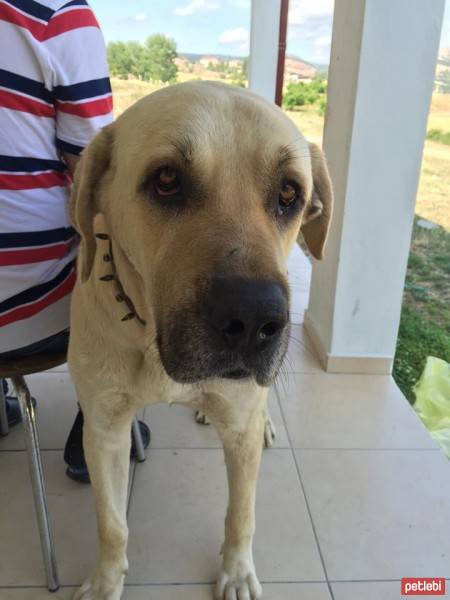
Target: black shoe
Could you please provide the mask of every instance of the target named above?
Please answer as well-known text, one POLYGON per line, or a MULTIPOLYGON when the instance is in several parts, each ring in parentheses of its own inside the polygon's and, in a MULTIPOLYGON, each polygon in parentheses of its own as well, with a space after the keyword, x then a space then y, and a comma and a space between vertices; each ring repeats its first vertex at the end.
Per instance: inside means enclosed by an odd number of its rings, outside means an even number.
MULTIPOLYGON (((151 432, 147 424, 142 421, 138 420, 140 431, 144 449, 148 449, 151 439, 151 432)), ((137 459, 135 443, 133 434, 131 432, 131 444, 130 457, 133 461, 137 459)))
MULTIPOLYGON (((70 478, 81 483, 90 483, 90 478, 85 460, 82 442, 83 416, 81 410, 79 410, 66 443, 64 454, 64 459, 67 464, 66 474, 70 478)), ((141 421, 138 421, 145 450, 150 445, 151 433, 147 425, 141 421)), ((132 459, 136 459, 136 451, 133 436, 132 437, 132 443, 130 455, 132 459)))
POLYGON ((90 478, 89 473, 87 467, 77 467, 68 465, 66 469, 66 475, 71 479, 79 483, 90 484, 90 478))
MULTIPOLYGON (((8 421, 8 427, 11 428, 20 423, 22 419, 19 402, 16 397, 7 396, 5 399, 7 417, 8 421)), ((36 408, 36 400, 32 397, 31 399, 33 407, 36 408)))

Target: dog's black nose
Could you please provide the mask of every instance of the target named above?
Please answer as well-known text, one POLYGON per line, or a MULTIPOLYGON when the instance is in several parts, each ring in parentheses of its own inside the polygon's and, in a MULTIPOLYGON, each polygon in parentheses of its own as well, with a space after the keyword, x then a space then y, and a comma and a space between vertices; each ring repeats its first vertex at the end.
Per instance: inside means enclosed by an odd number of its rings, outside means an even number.
POLYGON ((213 279, 207 300, 210 323, 227 347, 238 352, 243 355, 252 355, 275 344, 288 321, 288 306, 286 296, 282 288, 278 283, 270 281, 241 278, 228 278, 222 277, 213 279))

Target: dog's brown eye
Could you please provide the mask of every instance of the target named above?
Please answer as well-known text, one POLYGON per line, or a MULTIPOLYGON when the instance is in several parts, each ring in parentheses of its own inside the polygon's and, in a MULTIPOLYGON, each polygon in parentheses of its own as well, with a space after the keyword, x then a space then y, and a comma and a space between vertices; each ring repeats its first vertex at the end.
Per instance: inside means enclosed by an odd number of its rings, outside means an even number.
POLYGON ((177 194, 181 188, 180 177, 178 172, 174 169, 170 167, 163 167, 156 172, 154 182, 155 190, 159 196, 169 196, 177 194))
POLYGON ((282 214, 287 209, 293 207, 296 202, 298 198, 298 190, 296 185, 288 181, 283 183, 279 193, 279 213, 282 214))

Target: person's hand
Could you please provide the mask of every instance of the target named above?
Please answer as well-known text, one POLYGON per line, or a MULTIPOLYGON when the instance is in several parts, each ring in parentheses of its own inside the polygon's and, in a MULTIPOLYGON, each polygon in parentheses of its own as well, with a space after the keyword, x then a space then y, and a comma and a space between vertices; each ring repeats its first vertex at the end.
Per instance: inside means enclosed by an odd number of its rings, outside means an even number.
POLYGON ((81 158, 80 156, 64 152, 63 151, 62 156, 63 160, 67 166, 73 178, 76 168, 76 167, 81 158))

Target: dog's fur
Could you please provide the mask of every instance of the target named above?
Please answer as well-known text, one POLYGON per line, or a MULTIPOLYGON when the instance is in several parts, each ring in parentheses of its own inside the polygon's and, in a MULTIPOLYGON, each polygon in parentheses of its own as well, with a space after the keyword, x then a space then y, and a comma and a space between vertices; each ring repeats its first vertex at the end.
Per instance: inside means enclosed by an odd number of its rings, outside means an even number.
POLYGON ((287 292, 286 260, 300 230, 313 256, 322 257, 332 209, 332 190, 321 149, 308 143, 282 111, 249 92, 217 83, 197 82, 167 87, 139 101, 112 124, 100 132, 86 150, 77 170, 71 204, 73 222, 81 237, 78 280, 72 298, 69 364, 85 419, 84 447, 95 496, 99 536, 99 550, 95 570, 74 597, 78 600, 120 600, 127 567, 126 548, 127 543, 126 504, 131 422, 137 410, 154 402, 189 403, 209 419, 223 442, 229 485, 229 504, 226 518, 223 563, 216 589, 217 599, 253 600, 262 596, 252 557, 255 491, 264 434, 267 391, 281 365, 290 331, 286 326, 273 358, 254 368, 254 376, 236 380, 221 376, 220 357, 216 355, 203 322, 202 306, 211 276, 230 273, 244 278, 275 281, 287 292), (182 205, 160 202, 155 196, 152 180, 155 169, 170 164, 182 170, 187 181, 182 205), (116 283, 99 279, 110 272, 109 241, 95 238, 95 233, 107 234, 111 241, 117 277, 145 325, 134 319, 122 322, 127 307, 115 300, 116 283), (276 214, 280 187, 285 179, 297 181, 300 196, 297 209, 285 219, 276 214))

